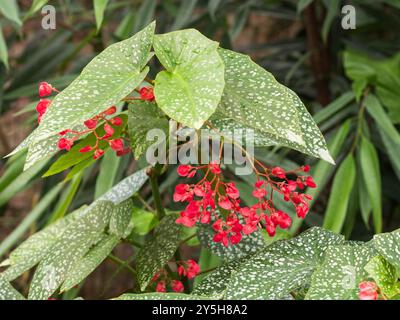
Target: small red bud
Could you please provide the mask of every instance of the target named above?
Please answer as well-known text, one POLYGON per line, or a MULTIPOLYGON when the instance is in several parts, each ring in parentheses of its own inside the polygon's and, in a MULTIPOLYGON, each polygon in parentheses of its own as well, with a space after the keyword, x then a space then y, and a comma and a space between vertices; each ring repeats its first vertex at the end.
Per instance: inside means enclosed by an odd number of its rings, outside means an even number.
POLYGON ((48 96, 52 93, 53 89, 53 88, 49 83, 45 82, 41 82, 39 85, 39 95, 40 97, 44 97, 48 96))
POLYGON ((105 124, 104 125, 104 129, 107 134, 111 136, 112 135, 114 134, 114 129, 107 123, 105 124))
POLYGON ((101 149, 98 149, 94 152, 93 159, 97 159, 101 157, 104 153, 105 152, 101 149))
POLYGON ((114 106, 112 106, 109 108, 105 111, 104 110, 104 114, 109 115, 111 115, 115 113, 116 111, 116 107, 114 106))
POLYGON ((110 146, 113 150, 118 151, 122 151, 124 148, 124 144, 122 139, 113 139, 115 140, 110 140, 109 143, 110 146))
POLYGON ((84 147, 79 150, 80 153, 84 153, 88 152, 92 150, 92 147, 88 145, 84 147))
POLYGON ((97 124, 97 120, 93 119, 89 119, 89 120, 84 121, 84 125, 89 129, 93 129, 96 128, 97 124))
POLYGON ((120 117, 116 117, 110 120, 110 121, 114 126, 118 126, 122 125, 123 122, 121 118, 120 117))

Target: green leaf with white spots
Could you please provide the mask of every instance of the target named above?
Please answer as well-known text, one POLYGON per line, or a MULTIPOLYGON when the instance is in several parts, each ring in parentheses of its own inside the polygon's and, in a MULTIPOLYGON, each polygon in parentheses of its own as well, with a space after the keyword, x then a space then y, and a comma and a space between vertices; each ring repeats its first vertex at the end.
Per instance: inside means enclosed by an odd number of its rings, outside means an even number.
POLYGON ((111 234, 113 234, 120 238, 126 238, 131 232, 133 228, 133 224, 131 220, 134 207, 131 199, 127 199, 119 204, 120 205, 115 206, 111 217, 109 230, 111 234))
POLYGON ((148 177, 146 173, 146 169, 141 169, 143 170, 138 171, 124 179, 117 184, 113 187, 96 201, 103 200, 110 201, 114 203, 114 204, 118 204, 129 198, 139 191, 140 189, 148 179, 148 177))
POLYGON ((215 111, 220 101, 224 87, 224 65, 217 51, 218 43, 210 40, 194 29, 186 29, 188 30, 177 31, 161 35, 154 36, 154 48, 156 55, 166 70, 157 74, 155 81, 155 85, 154 92, 157 103, 164 112, 173 119, 191 128, 199 129, 203 124, 215 111))
POLYGON ((73 268, 69 271, 66 279, 62 285, 60 292, 66 291, 72 288, 77 285, 94 271, 107 257, 118 243, 120 239, 114 235, 107 235, 98 243, 79 261, 75 264, 73 268))
POLYGON ((0 301, 5 300, 25 300, 25 297, 16 290, 5 278, 0 275, 0 301))
POLYGON ((238 270, 241 264, 245 260, 234 260, 217 268, 216 270, 211 272, 207 275, 204 278, 195 288, 192 293, 196 295, 211 296, 217 298, 221 298, 225 293, 227 287, 233 274, 238 270))
POLYGON ((59 238, 69 225, 74 222, 87 207, 83 206, 65 217, 65 218, 59 220, 33 235, 26 240, 13 251, 11 253, 9 257, 10 266, 2 274, 8 281, 12 281, 25 272, 36 265, 48 253, 59 238))
POLYGON ((83 212, 78 219, 69 225, 49 251, 40 262, 36 270, 32 280, 29 292, 29 299, 48 299, 66 279, 69 273, 77 262, 88 252, 91 247, 99 241, 104 229, 109 223, 113 208, 113 204, 108 201, 96 201, 83 212))
POLYGON ((206 297, 186 294, 180 293, 162 293, 152 292, 154 293, 136 294, 124 294, 118 297, 113 299, 114 300, 206 300, 211 298, 206 297))
POLYGON ((314 300, 343 300, 347 299, 354 300, 358 299, 358 295, 359 291, 358 286, 360 282, 367 279, 368 275, 364 268, 370 259, 376 255, 375 250, 368 246, 339 245, 333 246, 327 249, 325 259, 322 265, 313 274, 310 288, 305 299, 314 300))
POLYGON ((400 272, 400 229, 389 233, 384 233, 375 235, 373 239, 373 244, 376 249, 385 259, 396 267, 400 272))
POLYGON ((210 249, 212 253, 223 259, 225 261, 230 261, 243 258, 248 256, 258 251, 266 245, 266 243, 261 233, 257 231, 249 235, 244 235, 241 241, 237 244, 226 247, 221 243, 217 243, 213 241, 213 237, 215 234, 215 232, 210 225, 199 224, 197 234, 200 241, 203 246, 210 249))
POLYGON ((323 260, 325 249, 331 245, 339 244, 344 242, 344 237, 323 229, 314 227, 306 231, 299 236, 289 240, 278 241, 269 246, 247 259, 233 275, 231 280, 227 287, 225 298, 230 299, 281 299, 285 297, 292 291, 308 284, 314 271, 323 260))
POLYGON ((166 263, 172 258, 180 243, 180 235, 181 227, 175 223, 177 216, 175 215, 170 215, 163 218, 158 226, 155 230, 154 237, 147 242, 145 244, 140 250, 137 256, 137 278, 139 282, 141 290, 145 290, 154 275, 163 268, 166 263))
POLYGON ((365 267, 365 269, 369 275, 375 282, 386 297, 391 298, 395 296, 400 293, 400 284, 398 281, 398 275, 395 267, 392 265, 381 256, 376 256, 369 261, 365 267))
MULTIPOLYGON (((159 109, 155 103, 141 100, 135 100, 129 105, 128 122, 129 134, 131 141, 131 145, 135 158, 137 159, 146 152, 147 148, 154 144, 154 141, 146 139, 149 131, 154 129, 161 130, 165 135, 166 139, 168 138, 169 126, 169 121, 163 112, 159 109)), ((160 144, 161 143, 166 141, 159 140, 160 144)))
POLYGON ((74 127, 81 124, 86 120, 116 104, 122 99, 131 93, 144 79, 148 71, 148 67, 145 67, 150 55, 150 49, 152 44, 155 26, 154 22, 129 39, 111 45, 91 61, 83 70, 80 76, 76 79, 65 89, 55 97, 37 129, 32 133, 33 137, 27 139, 32 143, 45 139, 63 130, 74 127))
POLYGON ((298 96, 291 90, 277 82, 273 75, 252 61, 249 56, 224 49, 219 49, 218 51, 225 64, 225 86, 222 100, 215 113, 210 120, 212 125, 222 131, 236 129, 254 129, 254 140, 259 146, 272 145, 282 145, 325 160, 333 164, 334 162, 330 155, 323 137, 315 122, 298 96))

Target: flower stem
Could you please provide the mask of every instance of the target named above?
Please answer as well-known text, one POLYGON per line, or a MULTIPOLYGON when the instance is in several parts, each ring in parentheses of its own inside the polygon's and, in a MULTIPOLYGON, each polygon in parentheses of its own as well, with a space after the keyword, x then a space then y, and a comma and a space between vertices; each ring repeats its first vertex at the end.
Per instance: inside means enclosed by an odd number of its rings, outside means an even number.
POLYGON ((160 164, 157 164, 153 167, 149 169, 148 173, 147 173, 150 179, 150 182, 153 196, 154 200, 155 209, 159 220, 161 220, 165 215, 165 211, 163 207, 160 193, 157 179, 160 174, 162 167, 160 164))

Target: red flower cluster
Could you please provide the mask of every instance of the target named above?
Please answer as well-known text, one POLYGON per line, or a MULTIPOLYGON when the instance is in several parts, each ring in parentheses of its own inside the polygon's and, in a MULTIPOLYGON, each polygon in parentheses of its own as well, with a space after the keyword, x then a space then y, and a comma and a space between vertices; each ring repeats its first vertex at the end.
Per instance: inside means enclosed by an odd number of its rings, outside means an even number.
POLYGON ((360 300, 378 300, 378 289, 377 285, 373 282, 369 281, 364 281, 359 284, 359 295, 358 295, 360 300))
POLYGON ((312 196, 299 192, 307 186, 313 189, 316 185, 311 176, 302 176, 296 173, 301 172, 309 172, 309 166, 304 166, 292 171, 286 171, 280 167, 268 168, 263 166, 263 172, 256 171, 259 180, 254 184, 253 195, 258 202, 250 207, 241 207, 239 192, 234 182, 223 182, 221 178, 221 170, 219 164, 211 163, 211 164, 198 166, 180 165, 177 170, 178 174, 183 177, 193 178, 200 169, 206 171, 204 176, 197 184, 178 184, 175 189, 174 202, 188 202, 185 210, 181 212, 176 222, 187 227, 193 227, 197 222, 208 224, 213 220, 212 228, 216 232, 212 241, 219 242, 226 246, 239 243, 244 235, 248 235, 260 228, 265 228, 269 236, 274 236, 277 228, 288 229, 292 221, 288 214, 275 208, 273 198, 273 192, 283 195, 284 200, 290 202, 294 205, 298 217, 304 218, 309 210, 308 202, 312 196), (288 179, 294 175, 294 179, 288 179), (216 210, 217 205, 220 210, 216 210))
POLYGON ((62 137, 72 133, 72 137, 67 138, 63 137, 59 139, 58 144, 59 149, 64 149, 68 151, 70 150, 74 142, 83 135, 93 133, 96 138, 96 142, 93 146, 89 145, 85 146, 78 151, 84 153, 89 152, 94 150, 93 158, 96 159, 102 156, 105 152, 99 146, 100 140, 107 141, 111 148, 116 152, 117 156, 121 156, 130 152, 130 148, 124 146, 124 142, 122 138, 112 139, 111 138, 115 131, 114 127, 120 126, 124 123, 120 117, 116 117, 109 119, 106 117, 112 115, 116 112, 116 107, 112 106, 105 111, 86 121, 84 123, 87 129, 79 132, 69 129, 63 131, 59 133, 62 137), (96 130, 99 121, 105 121, 103 128, 106 134, 99 136, 96 130))
MULTIPOLYGON (((169 284, 172 290, 179 293, 184 291, 184 287, 183 283, 179 280, 172 280, 170 279, 166 270, 162 269, 154 275, 151 281, 152 282, 158 281, 156 285, 156 292, 167 292, 167 285, 169 284)), ((191 260, 177 262, 178 269, 178 273, 181 278, 186 276, 189 280, 193 278, 200 272, 200 268, 198 264, 194 260, 190 259, 191 260)))
MULTIPOLYGON (((40 99, 40 100, 36 107, 36 110, 38 114, 38 122, 40 125, 41 120, 51 103, 51 101, 47 99, 40 99)), ((58 92, 58 90, 51 86, 49 83, 45 82, 41 82, 39 85, 39 96, 42 98, 49 96, 54 90, 54 92, 58 92)))

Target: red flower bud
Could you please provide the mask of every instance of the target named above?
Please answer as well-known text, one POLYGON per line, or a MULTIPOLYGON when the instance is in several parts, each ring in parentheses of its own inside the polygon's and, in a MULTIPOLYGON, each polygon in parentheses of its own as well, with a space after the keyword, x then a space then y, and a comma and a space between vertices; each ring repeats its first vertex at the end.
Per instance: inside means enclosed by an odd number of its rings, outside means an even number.
POLYGON ((107 135, 108 134, 110 136, 114 134, 114 129, 107 123, 104 124, 104 129, 107 135))
POLYGON ((115 113, 116 111, 116 107, 114 106, 112 106, 109 108, 105 111, 104 110, 104 114, 109 115, 111 115, 115 113))
POLYGON ((286 177, 285 172, 281 167, 274 167, 272 170, 272 175, 273 175, 281 179, 284 179, 286 177))
POLYGON ((36 107, 36 111, 40 114, 38 115, 42 115, 44 114, 51 103, 51 101, 46 99, 41 99, 38 103, 36 107))
POLYGON ((39 95, 40 97, 44 97, 48 96, 52 93, 53 89, 53 88, 49 83, 45 82, 41 82, 39 85, 39 95))
POLYGON ((124 148, 124 144, 122 139, 113 139, 115 140, 110 140, 109 143, 110 146, 113 150, 118 151, 122 151, 124 148))
POLYGON ((97 159, 101 157, 104 153, 105 152, 101 149, 98 149, 94 152, 93 159, 97 160, 95 159, 97 159))
POLYGON ((153 101, 154 101, 155 97, 154 96, 154 92, 152 87, 142 87, 139 91, 140 96, 142 100, 153 101))
POLYGON ((313 176, 308 176, 306 179, 305 183, 308 187, 312 188, 316 188, 316 186, 317 186, 312 177, 313 176))
POLYGON ((84 153, 88 152, 92 150, 92 147, 89 145, 88 145, 84 147, 79 150, 80 153, 84 153))
POLYGON ((184 291, 184 287, 181 281, 177 280, 172 280, 171 283, 171 287, 174 292, 178 292, 179 293, 184 291))
POLYGON ((122 125, 123 122, 121 118, 120 117, 116 117, 110 120, 110 121, 114 126, 118 126, 122 125))
POLYGON ((93 119, 89 119, 89 120, 84 121, 84 125, 89 129, 93 129, 96 128, 97 124, 97 120, 93 119))
POLYGON ((68 151, 70 150, 73 144, 73 141, 65 138, 60 138, 58 142, 58 148, 62 150, 64 149, 68 151))

